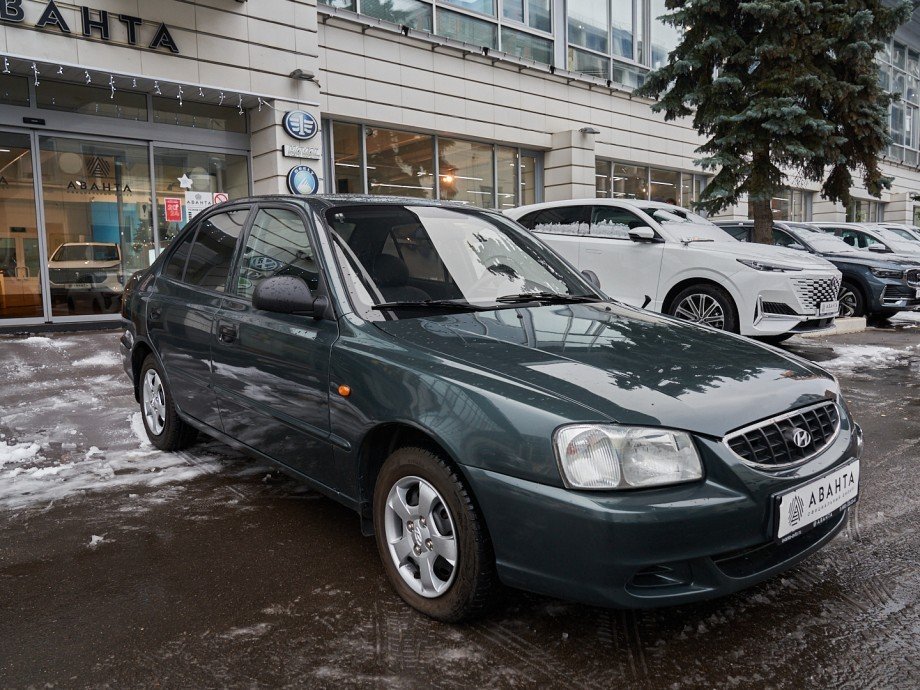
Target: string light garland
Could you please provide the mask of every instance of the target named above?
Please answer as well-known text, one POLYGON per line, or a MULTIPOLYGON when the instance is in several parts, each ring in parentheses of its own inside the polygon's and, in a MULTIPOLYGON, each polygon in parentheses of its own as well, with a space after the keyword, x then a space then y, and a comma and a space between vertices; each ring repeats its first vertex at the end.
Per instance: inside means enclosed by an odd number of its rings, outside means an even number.
MULTIPOLYGON (((41 84, 40 77, 42 73, 37 61, 27 61, 22 67, 31 71, 34 86, 38 88, 41 84)), ((2 74, 6 75, 13 74, 13 62, 19 59, 2 56, 2 74)), ((118 89, 118 85, 115 74, 108 75, 109 99, 114 100, 118 89)), ((236 108, 240 116, 245 116, 244 99, 250 96, 236 91, 237 99, 236 108)), ((255 96, 258 112, 262 112, 263 107, 278 111, 273 105, 260 96, 255 96)), ((176 84, 176 98, 181 108, 184 104, 185 90, 183 84, 176 84)), ((65 77, 65 65, 58 64, 55 70, 54 64, 43 63, 58 76, 65 77)), ((163 95, 163 90, 166 86, 161 87, 159 79, 151 79, 153 94, 159 96, 163 95)), ((226 101, 232 98, 232 93, 228 95, 224 90, 218 90, 218 105, 222 107, 226 101)), ((93 76, 88 69, 83 69, 83 80, 86 85, 93 84, 93 76)), ((200 86, 196 86, 198 98, 207 98, 205 89, 200 86)), ((131 79, 131 89, 138 89, 138 77, 124 77, 131 79)), ((95 104, 98 111, 99 104, 95 104)))

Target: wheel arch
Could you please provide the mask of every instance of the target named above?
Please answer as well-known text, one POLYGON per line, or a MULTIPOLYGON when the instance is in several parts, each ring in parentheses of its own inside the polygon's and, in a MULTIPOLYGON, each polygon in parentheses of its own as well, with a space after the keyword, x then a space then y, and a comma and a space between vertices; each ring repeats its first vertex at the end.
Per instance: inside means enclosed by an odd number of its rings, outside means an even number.
POLYGON ((131 376, 134 389, 135 400, 139 402, 140 378, 141 368, 145 360, 153 351, 152 347, 144 341, 138 341, 133 348, 131 355, 131 376))
POLYGON ((673 285, 668 291, 662 303, 662 313, 668 313, 676 296, 683 290, 696 285, 706 285, 718 288, 728 295, 736 322, 740 328, 741 323, 738 302, 738 298, 731 288, 713 279, 705 277, 695 276, 696 277, 685 278, 673 285))

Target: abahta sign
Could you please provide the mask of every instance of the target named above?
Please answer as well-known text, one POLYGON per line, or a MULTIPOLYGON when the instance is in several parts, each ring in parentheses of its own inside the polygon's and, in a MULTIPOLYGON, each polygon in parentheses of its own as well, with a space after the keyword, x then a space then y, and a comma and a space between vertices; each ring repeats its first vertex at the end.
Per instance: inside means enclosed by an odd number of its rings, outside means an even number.
MULTIPOLYGON (((128 45, 135 46, 143 45, 152 50, 163 48, 177 55, 181 51, 165 23, 159 23, 155 31, 148 37, 141 36, 145 24, 156 25, 156 22, 147 22, 142 18, 126 14, 111 15, 107 10, 96 10, 81 5, 79 19, 83 37, 112 41, 113 28, 119 31, 128 45)), ((56 30, 66 35, 73 35, 76 28, 72 29, 61 10, 53 0, 45 5, 44 10, 34 23, 37 29, 56 30)), ((23 23, 27 20, 23 6, 23 0, 0 0, 0 21, 10 23, 23 23)))

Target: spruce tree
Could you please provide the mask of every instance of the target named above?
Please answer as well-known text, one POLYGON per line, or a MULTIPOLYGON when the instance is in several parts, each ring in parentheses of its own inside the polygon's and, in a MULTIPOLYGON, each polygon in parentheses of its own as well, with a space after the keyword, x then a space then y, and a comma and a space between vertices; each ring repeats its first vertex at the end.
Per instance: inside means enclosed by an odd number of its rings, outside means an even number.
POLYGON ((821 183, 823 197, 847 204, 854 171, 858 171, 868 192, 876 197, 892 182, 879 170, 879 157, 888 143, 888 107, 897 97, 881 89, 876 54, 910 15, 912 5, 906 0, 892 6, 879 0, 665 0, 670 13, 662 19, 683 31, 682 39, 663 67, 651 73, 636 94, 658 100, 651 108, 669 120, 692 115, 694 127, 707 141, 697 150, 702 168, 717 171, 696 206, 714 214, 747 196, 755 223, 754 241, 772 243, 771 197, 785 190, 787 173, 821 183))

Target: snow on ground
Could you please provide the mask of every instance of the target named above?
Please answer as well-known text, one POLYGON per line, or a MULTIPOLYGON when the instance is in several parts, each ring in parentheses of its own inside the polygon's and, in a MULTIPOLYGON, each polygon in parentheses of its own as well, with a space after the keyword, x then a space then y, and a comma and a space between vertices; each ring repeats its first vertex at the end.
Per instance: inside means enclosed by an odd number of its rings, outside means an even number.
POLYGON ((890 320, 892 324, 906 328, 920 328, 920 312, 901 312, 890 320))
POLYGON ((903 348, 896 348, 884 346, 851 344, 847 345, 835 345, 833 348, 836 358, 819 362, 820 366, 832 370, 851 370, 859 368, 883 368, 905 362, 920 354, 920 346, 914 345, 903 348))

